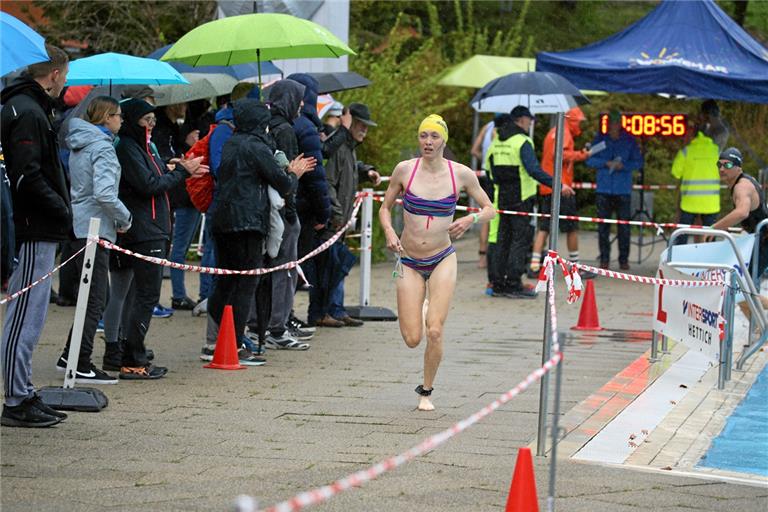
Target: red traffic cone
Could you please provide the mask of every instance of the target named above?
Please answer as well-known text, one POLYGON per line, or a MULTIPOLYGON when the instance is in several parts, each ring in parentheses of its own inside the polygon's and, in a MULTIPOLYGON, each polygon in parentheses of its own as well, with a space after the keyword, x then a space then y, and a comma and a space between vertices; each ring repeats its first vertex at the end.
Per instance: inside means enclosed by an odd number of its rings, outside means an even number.
POLYGON ((238 349, 235 332, 232 309, 232 305, 226 305, 223 312, 220 324, 216 345, 212 362, 203 366, 207 368, 227 370, 239 370, 247 368, 239 363, 238 349))
POLYGON ((532 458, 530 448, 525 447, 519 449, 518 455, 510 488, 509 496, 505 508, 505 512, 539 512, 538 502, 532 458))
POLYGON ((572 327, 573 330, 596 331, 604 330, 599 323, 593 280, 587 280, 577 325, 572 327))

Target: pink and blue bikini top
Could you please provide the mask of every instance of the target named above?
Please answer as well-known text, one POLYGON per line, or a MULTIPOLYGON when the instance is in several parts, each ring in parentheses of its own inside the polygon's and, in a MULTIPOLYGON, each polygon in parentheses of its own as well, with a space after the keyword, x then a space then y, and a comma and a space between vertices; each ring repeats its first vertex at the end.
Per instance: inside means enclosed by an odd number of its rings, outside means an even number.
POLYGON ((406 211, 414 215, 427 216, 427 229, 429 226, 429 222, 435 217, 449 217, 454 215, 458 198, 457 195, 455 179, 451 161, 447 160, 453 188, 453 194, 440 199, 431 200, 422 198, 410 192, 410 187, 419 166, 420 159, 417 159, 403 196, 403 206, 406 211))

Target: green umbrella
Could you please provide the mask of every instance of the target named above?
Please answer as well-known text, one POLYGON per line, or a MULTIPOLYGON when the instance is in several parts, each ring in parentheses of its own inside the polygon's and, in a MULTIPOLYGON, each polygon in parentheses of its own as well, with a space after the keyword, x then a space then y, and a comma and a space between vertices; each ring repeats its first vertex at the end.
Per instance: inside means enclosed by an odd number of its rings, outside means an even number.
POLYGON ((475 55, 450 69, 438 82, 439 85, 475 88, 481 88, 494 79, 516 72, 529 72, 535 70, 535 58, 525 58, 479 55, 475 55))
POLYGON ((153 87, 157 106, 162 106, 192 101, 202 99, 208 99, 226 94, 230 94, 233 88, 239 81, 235 78, 226 74, 214 74, 182 73, 183 76, 189 81, 189 85, 184 84, 153 87))
MULTIPOLYGON (((188 32, 164 54, 161 61, 178 61, 194 66, 222 65, 226 66, 251 62, 259 63, 263 60, 336 57, 355 53, 349 47, 326 28, 313 22, 285 14, 273 13, 257 13, 219 19, 202 25, 188 32)), ((259 64, 259 83, 261 83, 261 73, 259 64)))

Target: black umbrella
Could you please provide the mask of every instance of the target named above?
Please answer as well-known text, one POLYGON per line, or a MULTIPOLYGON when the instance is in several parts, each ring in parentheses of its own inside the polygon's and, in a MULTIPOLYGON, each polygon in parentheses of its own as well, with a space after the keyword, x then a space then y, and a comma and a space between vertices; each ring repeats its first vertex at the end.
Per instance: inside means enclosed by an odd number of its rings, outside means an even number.
POLYGON ((571 107, 589 103, 588 99, 572 84, 564 78, 554 73, 544 72, 526 72, 524 73, 512 73, 493 80, 487 84, 477 92, 470 102, 472 108, 479 112, 508 112, 517 105, 527 106, 533 114, 548 114, 568 111, 571 107))
POLYGON ((307 73, 316 79, 319 84, 318 93, 323 94, 336 92, 351 89, 366 87, 371 84, 371 81, 355 72, 327 72, 323 73, 307 73))

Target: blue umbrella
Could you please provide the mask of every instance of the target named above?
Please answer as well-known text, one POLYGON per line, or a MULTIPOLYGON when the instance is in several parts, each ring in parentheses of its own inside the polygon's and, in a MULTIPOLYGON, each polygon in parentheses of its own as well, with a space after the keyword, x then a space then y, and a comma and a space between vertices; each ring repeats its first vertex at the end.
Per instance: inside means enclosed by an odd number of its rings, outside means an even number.
MULTIPOLYGON (((169 64, 175 69, 181 73, 228 74, 239 80, 243 80, 258 76, 258 67, 256 63, 249 63, 226 66, 207 66, 195 67, 179 62, 170 61, 169 64)), ((270 61, 262 61, 261 64, 262 75, 268 75, 283 74, 281 70, 270 61)), ((159 60, 168 50, 173 45, 167 45, 150 53, 147 57, 159 60)))
POLYGON ((166 63, 157 60, 115 53, 106 53, 71 61, 67 78, 67 85, 108 85, 119 84, 128 85, 132 84, 139 85, 188 84, 187 80, 171 66, 166 63))
POLYGON ((46 51, 44 38, 28 26, 13 16, 4 12, 0 12, 1 53, 0 66, 0 76, 4 76, 11 72, 28 65, 50 60, 46 51))

